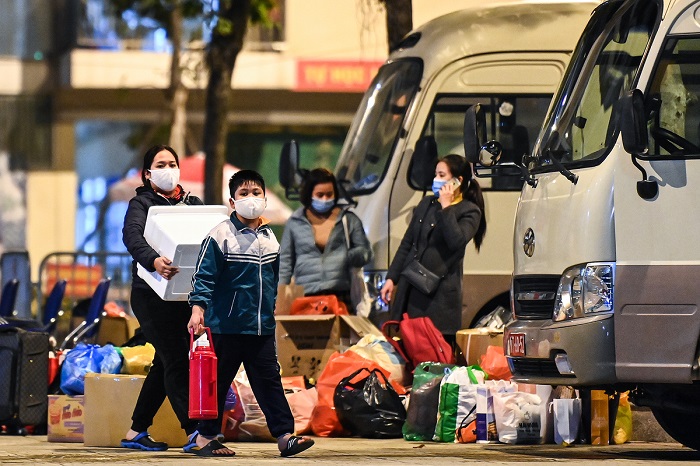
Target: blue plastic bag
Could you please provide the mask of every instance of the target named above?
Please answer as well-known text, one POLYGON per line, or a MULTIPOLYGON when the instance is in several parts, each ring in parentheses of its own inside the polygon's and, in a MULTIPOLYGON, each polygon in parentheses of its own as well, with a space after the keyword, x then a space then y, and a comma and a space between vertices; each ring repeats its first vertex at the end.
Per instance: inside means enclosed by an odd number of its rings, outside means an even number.
POLYGON ((107 345, 103 346, 79 343, 76 347, 68 352, 62 366, 61 373, 61 382, 60 387, 64 394, 73 396, 84 394, 84 382, 85 374, 90 372, 103 373, 119 373, 122 364, 120 355, 112 345, 107 345))

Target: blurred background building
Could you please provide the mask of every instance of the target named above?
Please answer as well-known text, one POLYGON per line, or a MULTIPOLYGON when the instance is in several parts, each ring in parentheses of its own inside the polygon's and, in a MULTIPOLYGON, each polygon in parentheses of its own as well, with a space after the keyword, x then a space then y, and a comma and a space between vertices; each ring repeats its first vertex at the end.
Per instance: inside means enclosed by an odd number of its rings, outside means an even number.
MULTIPOLYGON (((108 0, 3 0, 0 18, 0 249, 29 249, 33 271, 44 256, 55 251, 124 251, 120 235, 124 212, 140 170, 144 141, 166 131, 169 124, 164 90, 168 87, 171 45, 164 30, 152 21, 129 12, 118 18, 112 14, 108 0)), ((334 166, 352 117, 364 91, 388 53, 384 11, 378 0, 278 0, 275 28, 250 27, 243 52, 238 56, 232 82, 234 93, 228 115, 229 127, 227 162, 233 167, 257 169, 266 177, 270 191, 283 199, 283 191, 276 182, 281 145, 292 138, 302 141, 302 166, 334 166)), ((206 79, 202 66, 203 49, 211 32, 206 21, 200 18, 185 20, 182 64, 189 93, 187 108, 187 155, 201 149, 206 79)), ((413 27, 442 14, 474 4, 475 0, 413 0, 413 27)), ((189 180, 196 183, 194 171, 189 180)))

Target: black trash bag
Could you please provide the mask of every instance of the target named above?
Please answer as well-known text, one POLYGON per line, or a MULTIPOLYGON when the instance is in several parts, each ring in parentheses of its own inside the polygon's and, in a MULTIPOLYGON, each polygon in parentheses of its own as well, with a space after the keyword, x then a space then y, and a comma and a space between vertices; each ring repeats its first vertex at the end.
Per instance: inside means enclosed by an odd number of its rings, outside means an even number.
POLYGON ((337 414, 342 426, 353 435, 368 438, 402 438, 402 427, 406 417, 406 412, 399 396, 393 388, 382 371, 377 369, 371 370, 363 367, 339 382, 334 394, 334 403, 337 414), (358 378, 361 373, 365 377, 358 378))

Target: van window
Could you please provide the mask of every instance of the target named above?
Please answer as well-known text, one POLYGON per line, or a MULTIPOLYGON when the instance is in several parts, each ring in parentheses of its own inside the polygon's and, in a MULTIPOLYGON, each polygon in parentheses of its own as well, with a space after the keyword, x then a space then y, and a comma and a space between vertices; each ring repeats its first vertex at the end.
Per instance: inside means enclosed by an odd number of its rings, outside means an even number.
MULTIPOLYGON (((439 156, 455 153, 464 156, 463 134, 464 126, 464 115, 467 109, 476 103, 480 103, 486 116, 487 128, 487 138, 501 143, 504 148, 500 163, 521 163, 523 155, 531 153, 532 145, 544 119, 552 95, 526 95, 505 94, 494 96, 470 96, 438 95, 420 137, 433 136, 437 144, 439 156)), ((498 167, 495 172, 496 176, 490 180, 490 188, 501 190, 520 190, 523 182, 518 176, 498 176, 498 167)), ((479 181, 488 190, 489 182, 479 181)))
POLYGON ((648 112, 649 144, 649 155, 700 155, 700 37, 682 37, 667 39, 646 96, 645 108, 648 112))
POLYGON ((422 62, 418 60, 399 60, 385 65, 380 68, 377 75, 366 92, 355 116, 344 145, 336 169, 336 175, 339 181, 350 194, 363 194, 371 192, 377 187, 384 175, 392 152, 400 133, 407 112, 420 83, 422 71, 422 62))
POLYGON ((536 157, 529 169, 552 169, 551 157, 555 157, 570 168, 595 164, 607 153, 617 132, 613 109, 619 98, 631 88, 655 27, 658 23, 659 9, 656 1, 625 1, 602 4, 594 13, 580 40, 555 101, 535 150, 536 157))

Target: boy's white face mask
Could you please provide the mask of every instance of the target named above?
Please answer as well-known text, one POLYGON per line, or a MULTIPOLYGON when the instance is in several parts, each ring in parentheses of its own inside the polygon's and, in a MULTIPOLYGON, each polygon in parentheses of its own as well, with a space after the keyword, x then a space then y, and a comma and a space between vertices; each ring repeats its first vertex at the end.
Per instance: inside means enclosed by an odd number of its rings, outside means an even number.
POLYGON ((267 199, 253 196, 250 196, 245 198, 234 200, 235 211, 242 217, 251 220, 253 220, 261 216, 267 205, 267 199))
POLYGON ((164 169, 150 169, 149 171, 151 175, 150 180, 153 183, 164 192, 169 192, 174 190, 178 186, 180 175, 180 168, 166 168, 164 169))

